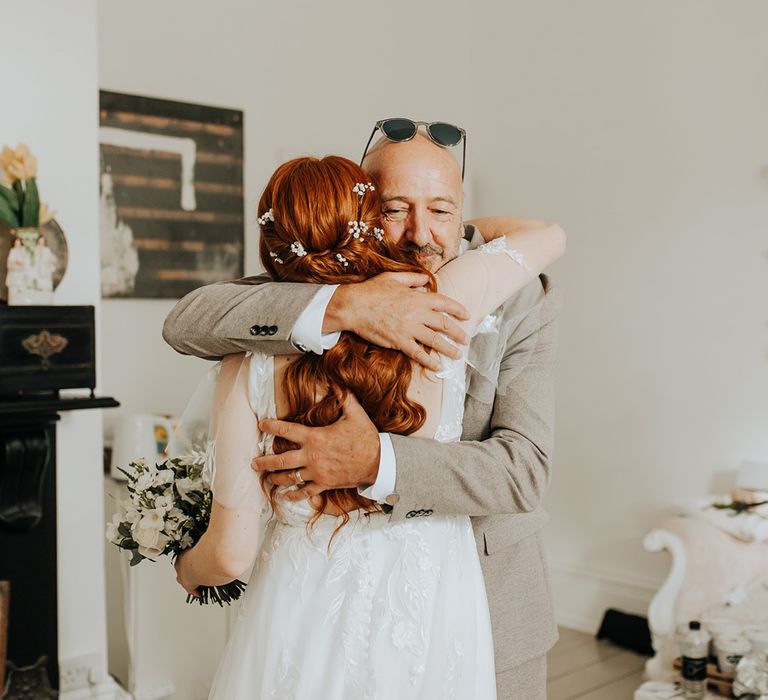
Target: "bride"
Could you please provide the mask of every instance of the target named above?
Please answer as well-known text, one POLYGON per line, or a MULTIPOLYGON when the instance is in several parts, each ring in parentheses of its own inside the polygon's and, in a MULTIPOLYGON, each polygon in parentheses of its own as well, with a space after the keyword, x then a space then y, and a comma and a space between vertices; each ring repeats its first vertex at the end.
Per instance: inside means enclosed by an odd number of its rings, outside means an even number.
MULTIPOLYGON (((331 700, 446 698, 484 700, 496 697, 489 608, 469 517, 438 515, 392 523, 377 503, 362 497, 356 489, 337 489, 300 501, 292 494, 302 486, 271 487, 250 468, 252 456, 291 449, 292 443, 260 433, 259 419, 275 417, 312 426, 336 422, 352 394, 381 431, 447 441, 460 440, 465 390, 465 360, 442 359, 441 371, 424 370, 398 351, 374 346, 353 333, 343 333, 339 342, 325 353, 270 357, 257 353, 229 355, 222 362, 216 382, 211 423, 213 508, 208 530, 196 545, 176 559, 178 582, 192 594, 198 586, 226 584, 253 565, 251 576, 209 697, 214 700, 253 700, 260 698, 331 700)), ((260 200, 261 261, 276 281, 340 284, 361 281, 387 271, 429 273, 383 236, 380 199, 361 167, 339 156, 301 158, 283 164, 272 176, 260 200)), ((471 336, 486 316, 563 253, 563 238, 559 230, 510 233, 457 257, 431 276, 430 288, 462 302, 470 314, 464 328, 471 336)))

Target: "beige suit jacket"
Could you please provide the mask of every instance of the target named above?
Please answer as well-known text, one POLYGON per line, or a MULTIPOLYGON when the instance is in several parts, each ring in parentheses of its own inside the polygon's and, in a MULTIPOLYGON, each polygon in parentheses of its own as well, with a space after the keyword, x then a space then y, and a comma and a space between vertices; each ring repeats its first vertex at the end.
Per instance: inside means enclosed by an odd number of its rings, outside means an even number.
MULTIPOLYGON (((461 443, 445 443, 424 439, 392 435, 397 465, 396 492, 389 499, 392 520, 443 514, 471 516, 485 580, 492 620, 497 674, 547 652, 557 639, 547 567, 540 532, 548 517, 540 504, 550 479, 553 445, 556 320, 561 304, 560 293, 543 274, 500 307, 503 351, 496 391, 479 374, 470 368, 461 443)), ((299 351, 290 343, 291 328, 317 292, 316 285, 272 282, 262 276, 205 286, 182 298, 165 321, 163 338, 178 352, 213 359, 238 351, 257 351, 269 354, 292 354, 299 351)))

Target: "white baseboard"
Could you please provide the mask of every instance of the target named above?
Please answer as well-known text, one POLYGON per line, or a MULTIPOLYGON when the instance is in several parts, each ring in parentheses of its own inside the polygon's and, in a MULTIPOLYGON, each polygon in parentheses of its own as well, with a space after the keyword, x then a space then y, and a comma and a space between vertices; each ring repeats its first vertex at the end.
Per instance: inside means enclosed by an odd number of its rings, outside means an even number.
POLYGON ((610 607, 626 612, 646 616, 650 602, 664 581, 630 576, 625 573, 554 560, 549 560, 549 566, 553 591, 555 614, 558 625, 592 634, 596 634, 605 611, 610 607))
POLYGON ((91 686, 87 688, 82 688, 77 690, 61 692, 59 695, 59 700, 133 700, 131 695, 118 684, 111 676, 105 681, 91 686))

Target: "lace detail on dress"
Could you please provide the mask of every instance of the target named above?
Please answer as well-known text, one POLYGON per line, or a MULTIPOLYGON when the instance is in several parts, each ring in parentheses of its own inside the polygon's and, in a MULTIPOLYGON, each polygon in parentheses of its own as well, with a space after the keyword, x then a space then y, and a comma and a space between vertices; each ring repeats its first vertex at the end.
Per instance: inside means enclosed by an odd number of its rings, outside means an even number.
POLYGON ((514 249, 508 247, 506 237, 503 236, 481 246, 476 249, 483 254, 498 255, 505 254, 515 262, 529 272, 531 271, 522 253, 514 249))

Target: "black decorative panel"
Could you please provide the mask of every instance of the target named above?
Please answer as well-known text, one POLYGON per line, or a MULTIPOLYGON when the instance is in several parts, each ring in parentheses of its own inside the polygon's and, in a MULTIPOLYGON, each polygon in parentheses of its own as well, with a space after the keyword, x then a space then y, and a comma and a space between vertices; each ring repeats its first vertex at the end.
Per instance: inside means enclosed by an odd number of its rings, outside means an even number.
POLYGON ((92 306, 0 306, 0 396, 15 396, 38 392, 50 392, 67 388, 95 388, 95 347, 94 310, 92 306))

